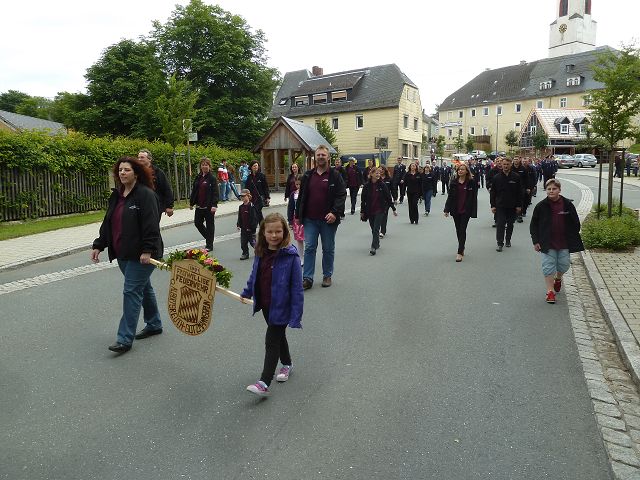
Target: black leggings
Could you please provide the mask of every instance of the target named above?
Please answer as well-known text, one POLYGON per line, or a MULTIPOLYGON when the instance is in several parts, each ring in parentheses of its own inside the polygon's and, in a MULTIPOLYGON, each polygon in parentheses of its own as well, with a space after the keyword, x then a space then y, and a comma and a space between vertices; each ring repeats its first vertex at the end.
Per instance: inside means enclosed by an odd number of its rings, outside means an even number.
POLYGON ((418 203, 419 193, 413 193, 407 192, 408 204, 408 209, 410 221, 412 223, 418 223, 419 217, 418 207, 418 203))
POLYGON ((452 216, 454 221, 458 243, 458 249, 457 253, 461 255, 465 254, 464 253, 466 240, 466 231, 470 217, 469 215, 465 214, 453 214, 452 216))
POLYGON ((357 198, 359 190, 359 187, 349 187, 349 190, 351 202, 351 211, 352 215, 354 213, 356 208, 357 198))
POLYGON ((215 230, 215 217, 209 208, 196 208, 194 218, 194 223, 196 228, 205 239, 207 249, 211 249, 213 245, 215 230), (206 221, 206 227, 204 226, 206 221))
POLYGON ((267 329, 265 337, 265 354, 263 370, 260 380, 268 386, 270 385, 274 376, 279 360, 285 365, 292 365, 286 334, 287 325, 272 325, 268 323, 269 316, 268 312, 263 309, 263 315, 267 324, 267 329))

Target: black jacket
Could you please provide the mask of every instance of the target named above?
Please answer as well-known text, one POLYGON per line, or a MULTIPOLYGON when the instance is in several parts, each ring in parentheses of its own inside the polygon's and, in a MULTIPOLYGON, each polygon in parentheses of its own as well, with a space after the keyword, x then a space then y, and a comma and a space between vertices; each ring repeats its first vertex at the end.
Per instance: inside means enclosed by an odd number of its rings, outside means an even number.
POLYGON ((102 251, 107 247, 110 262, 115 258, 138 261, 142 253, 150 253, 153 259, 161 259, 163 255, 163 245, 158 221, 159 215, 159 201, 154 191, 142 184, 137 183, 125 199, 122 217, 120 247, 116 257, 112 236, 111 220, 120 195, 117 189, 112 189, 112 193, 108 201, 108 208, 99 231, 99 237, 94 240, 92 248, 102 251))
POLYGON ((490 190, 490 204, 492 208, 522 208, 524 191, 520 177, 517 173, 511 170, 507 176, 502 172, 495 175, 492 180, 492 186, 490 190))
MULTIPOLYGON (((341 175, 331 167, 329 170, 329 187, 327 199, 327 208, 329 212, 333 214, 336 218, 335 224, 338 225, 341 218, 344 214, 346 195, 346 187, 341 175)), ((312 169, 305 172, 302 179, 300 190, 296 207, 296 216, 302 224, 306 216, 306 212, 308 193, 308 186, 311 175, 317 170, 312 169)))
MULTIPOLYGON (((355 170, 355 172, 358 184, 358 187, 364 183, 362 172, 358 166, 354 164, 353 167, 351 167, 348 164, 345 170, 345 174, 343 178, 346 186, 347 185, 348 187, 348 175, 350 168, 352 168, 355 170)), ((351 187, 354 188, 356 187, 351 187)))
POLYGON ((285 200, 289 198, 291 194, 291 182, 293 178, 294 180, 297 175, 294 175, 293 173, 290 173, 287 178, 285 185, 285 189, 284 196, 285 200))
POLYGON ((486 172, 485 176, 486 186, 487 190, 491 190, 493 179, 497 174, 502 172, 502 170, 498 168, 494 167, 492 167, 487 171, 486 172))
POLYGON ((174 208, 174 199, 173 192, 165 174, 162 170, 152 163, 151 165, 155 181, 155 192, 158 197, 160 206, 160 215, 168 208, 174 208))
POLYGON ((365 218, 369 218, 371 214, 370 209, 371 206, 369 202, 370 192, 373 187, 378 191, 381 201, 381 206, 384 213, 390 208, 395 212, 396 211, 390 191, 387 185, 381 180, 379 180, 373 184, 371 181, 366 183, 363 188, 361 195, 361 213, 365 218))
POLYGON ((264 206, 265 200, 270 198, 270 194, 269 189, 265 175, 261 172, 257 172, 256 176, 252 173, 249 175, 245 183, 245 188, 250 190, 252 197, 252 201, 255 206, 260 209, 264 206))
MULTIPOLYGON (((535 208, 530 223, 530 232, 533 244, 540 244, 542 252, 548 252, 550 248, 552 218, 550 200, 546 198, 538 203, 535 208)), ((571 201, 561 196, 559 201, 563 201, 564 205, 562 213, 565 219, 565 230, 567 246, 571 253, 585 250, 580 234, 580 221, 576 209, 571 201)))
MULTIPOLYGON (((258 217, 259 215, 254 205, 250 201, 249 206, 249 226, 244 228, 244 231, 252 233, 255 233, 255 231, 259 222, 258 217)), ((243 230, 241 210, 244 204, 243 203, 238 207, 237 227, 243 230)))
POLYGON ((424 192, 430 190, 437 190, 437 175, 432 172, 428 173, 422 173, 422 191, 424 192))
POLYGON ((422 194, 422 174, 418 173, 414 174, 407 172, 404 176, 403 180, 406 187, 406 192, 414 194, 422 194))
MULTIPOLYGON (((208 181, 206 201, 206 205, 198 205, 198 207, 210 209, 212 206, 217 208, 219 197, 219 191, 216 177, 209 172, 206 177, 207 182, 208 181)), ((190 206, 196 205, 198 200, 198 185, 203 176, 201 172, 194 180, 190 197, 190 206)))
MULTIPOLYGON (((465 203, 465 213, 469 215, 472 218, 477 218, 477 201, 478 185, 476 179, 469 179, 465 188, 467 192, 465 203)), ((458 189, 458 183, 456 178, 451 183, 448 191, 448 195, 444 209, 444 213, 449 213, 453 215, 457 215, 458 189)))
POLYGON ((396 164, 393 168, 392 181, 393 185, 398 185, 403 178, 407 170, 407 167, 403 164, 396 164))

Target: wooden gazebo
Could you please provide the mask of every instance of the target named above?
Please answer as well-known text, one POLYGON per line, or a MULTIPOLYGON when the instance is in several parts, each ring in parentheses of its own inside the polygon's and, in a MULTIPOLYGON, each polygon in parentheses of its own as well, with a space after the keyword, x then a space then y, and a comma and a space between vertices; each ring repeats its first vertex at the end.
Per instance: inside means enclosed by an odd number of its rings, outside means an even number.
POLYGON ((288 176, 291 163, 298 161, 299 157, 303 157, 302 171, 311 168, 315 150, 318 146, 323 144, 329 147, 330 152, 335 155, 336 151, 313 126, 284 117, 280 117, 274 124, 253 150, 255 154, 260 153, 261 168, 267 179, 268 185, 279 191, 279 187, 284 185, 288 176))

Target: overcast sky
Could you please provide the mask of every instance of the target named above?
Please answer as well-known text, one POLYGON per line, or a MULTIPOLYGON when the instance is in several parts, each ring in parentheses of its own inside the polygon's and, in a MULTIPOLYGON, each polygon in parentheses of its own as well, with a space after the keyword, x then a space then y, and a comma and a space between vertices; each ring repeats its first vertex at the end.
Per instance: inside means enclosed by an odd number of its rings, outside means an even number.
MULTIPOLYGON (((449 94, 487 68, 495 68, 548 57, 549 24, 556 18, 557 0, 466 0, 435 2, 400 0, 382 3, 377 7, 374 2, 325 0, 318 2, 294 0, 221 0, 216 3, 226 10, 244 17, 252 29, 265 31, 270 66, 277 68, 281 73, 319 65, 328 73, 394 62, 420 89, 423 108, 429 114, 449 94)), ((2 41, 0 45, 0 93, 13 88, 34 96, 54 97, 60 91, 85 92, 85 70, 96 62, 104 49, 124 38, 136 39, 149 34, 153 20, 166 21, 177 4, 187 4, 188 0, 110 0, 105 2, 66 0, 52 2, 41 0, 20 0, 2 3, 2 41)), ((640 0, 593 1, 592 14, 598 25, 597 44, 617 47, 640 37, 640 0)))

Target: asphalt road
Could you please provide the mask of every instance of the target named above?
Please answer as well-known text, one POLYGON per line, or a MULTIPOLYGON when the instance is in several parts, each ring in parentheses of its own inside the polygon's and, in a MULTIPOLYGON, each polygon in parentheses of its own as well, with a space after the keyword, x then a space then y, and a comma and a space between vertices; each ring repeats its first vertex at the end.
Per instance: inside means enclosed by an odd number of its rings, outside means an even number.
MULTIPOLYGON (((0 295, 3 335, 0 363, 0 478, 5 479, 306 479, 611 479, 580 365, 563 294, 556 305, 546 305, 539 263, 528 236, 528 222, 517 224, 511 248, 497 254, 486 192, 480 194, 480 217, 470 222, 465 260, 457 265, 454 222, 441 216, 445 196, 435 197, 431 215, 410 226, 406 206, 399 206, 400 217, 390 219, 389 233, 376 257, 369 256, 370 228, 350 215, 338 231, 334 287, 320 289, 321 272, 316 271, 316 286, 305 294, 304 330, 288 332, 295 368, 288 383, 272 385, 273 397, 261 401, 243 389, 258 378, 262 366, 264 323, 261 316, 250 317, 250 308, 218 295, 210 329, 200 337, 187 337, 176 330, 165 315, 165 334, 136 342, 130 353, 117 357, 105 348, 113 342, 121 309, 122 276, 115 267, 0 295)), ((239 261, 239 238, 214 243, 215 254, 234 274, 232 289, 241 290, 252 264, 239 261)), ((88 252, 0 274, 0 283, 88 264, 88 252)), ((196 229, 187 226, 164 231, 166 246, 198 240, 196 229)), ((166 312, 168 273, 158 271, 152 276, 162 311, 166 312)), ((235 227, 233 217, 218 219, 217 234, 233 234, 235 227)), ((564 194, 579 199, 577 187, 564 185, 564 194)))

